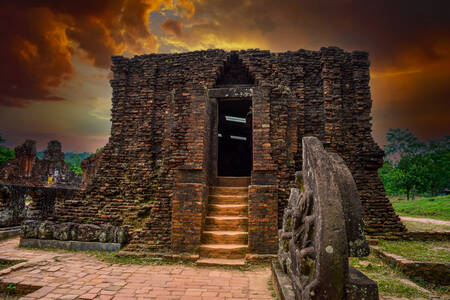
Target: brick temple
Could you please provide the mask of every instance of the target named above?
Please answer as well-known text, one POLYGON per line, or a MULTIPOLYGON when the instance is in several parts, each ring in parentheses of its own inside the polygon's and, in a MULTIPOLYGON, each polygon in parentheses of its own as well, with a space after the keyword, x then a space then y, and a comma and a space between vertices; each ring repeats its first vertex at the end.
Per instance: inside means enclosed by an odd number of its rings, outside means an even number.
POLYGON ((234 51, 212 50, 173 54, 151 54, 128 58, 117 56, 112 58, 112 126, 109 141, 101 153, 83 165, 89 172, 86 189, 75 198, 56 202, 54 221, 129 226, 131 237, 127 250, 191 252, 199 251, 201 257, 239 258, 248 253, 276 253, 278 245, 277 233, 294 179, 295 171, 302 169, 301 138, 314 135, 323 142, 326 151, 335 152, 342 156, 354 177, 363 206, 366 234, 374 237, 395 238, 403 235, 405 230, 387 198, 376 170, 382 165, 383 153, 371 136, 371 97, 369 85, 369 61, 367 52, 345 52, 338 48, 330 47, 315 51, 299 50, 294 52, 276 53, 259 50, 234 51))

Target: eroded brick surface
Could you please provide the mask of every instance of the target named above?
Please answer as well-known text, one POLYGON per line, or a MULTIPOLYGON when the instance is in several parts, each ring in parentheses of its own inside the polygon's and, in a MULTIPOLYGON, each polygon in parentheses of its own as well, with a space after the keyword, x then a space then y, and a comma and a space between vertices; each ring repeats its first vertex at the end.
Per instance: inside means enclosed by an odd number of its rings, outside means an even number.
POLYGON ((242 83, 251 86, 251 95, 244 95, 252 100, 252 140, 253 156, 251 185, 276 186, 268 194, 276 205, 265 206, 262 195, 252 193, 263 188, 250 190, 250 226, 266 232, 249 237, 255 252, 266 253, 276 250, 275 224, 280 222, 294 180, 293 175, 302 165, 301 139, 306 136, 319 137, 327 151, 338 153, 352 172, 363 206, 366 233, 374 237, 397 238, 404 236, 405 229, 386 197, 382 183, 376 172, 382 164, 383 152, 371 137, 371 98, 369 84, 369 64, 368 53, 359 51, 347 52, 333 46, 316 51, 299 50, 294 52, 276 53, 260 50, 248 50, 236 52, 212 50, 173 54, 156 54, 137 56, 132 58, 112 57, 112 126, 109 141, 89 172, 94 176, 80 196, 56 202, 55 210, 58 222, 67 222, 120 225, 130 225, 132 237, 128 250, 168 251, 191 250, 197 247, 205 213, 204 209, 207 198, 207 188, 212 181, 211 162, 216 157, 212 150, 214 100, 209 96, 208 91, 221 85, 242 83), (192 184, 201 184, 203 191, 195 191, 195 199, 183 200, 189 195, 192 184), (266 218, 259 217, 261 213, 267 214, 266 218), (188 218, 194 221, 186 225, 188 218), (189 224, 189 230, 183 230, 189 224))

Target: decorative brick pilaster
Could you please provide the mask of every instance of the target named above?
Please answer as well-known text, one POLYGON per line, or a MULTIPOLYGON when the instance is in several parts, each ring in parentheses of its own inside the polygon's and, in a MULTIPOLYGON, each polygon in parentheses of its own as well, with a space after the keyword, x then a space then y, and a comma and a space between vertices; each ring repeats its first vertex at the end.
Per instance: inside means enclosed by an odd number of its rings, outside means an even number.
POLYGON ((278 187, 275 185, 249 185, 248 215, 249 219, 248 230, 249 251, 252 253, 267 254, 276 253, 278 248, 278 224, 277 220, 278 216, 278 200, 277 193, 278 187))
POLYGON ((174 186, 174 191, 172 199, 172 221, 171 244, 172 250, 178 252, 190 252, 195 250, 200 244, 201 233, 206 207, 206 201, 208 194, 207 184, 197 182, 203 177, 201 170, 183 169, 179 169, 177 176, 177 182, 174 186))

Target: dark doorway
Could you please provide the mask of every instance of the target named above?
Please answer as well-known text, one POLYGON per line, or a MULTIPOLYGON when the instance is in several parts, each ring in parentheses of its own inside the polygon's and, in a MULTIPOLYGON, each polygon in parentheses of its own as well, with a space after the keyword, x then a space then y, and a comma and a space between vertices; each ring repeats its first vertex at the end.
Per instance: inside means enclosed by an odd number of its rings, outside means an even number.
POLYGON ((251 100, 244 100, 226 99, 219 102, 218 142, 218 176, 250 176, 252 165, 252 127, 251 104, 251 100))

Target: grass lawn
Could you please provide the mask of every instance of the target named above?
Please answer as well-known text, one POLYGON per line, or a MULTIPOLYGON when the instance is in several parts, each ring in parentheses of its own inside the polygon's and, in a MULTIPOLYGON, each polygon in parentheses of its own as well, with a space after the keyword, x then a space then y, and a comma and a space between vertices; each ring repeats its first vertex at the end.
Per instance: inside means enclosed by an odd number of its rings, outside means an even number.
POLYGON ((444 220, 450 221, 450 195, 445 196, 434 197, 424 198, 420 198, 413 200, 397 200, 400 198, 394 197, 391 198, 391 201, 395 210, 398 214, 403 216, 422 217, 444 220))
POLYGON ((450 242, 446 241, 379 241, 379 247, 383 250, 393 254, 399 255, 410 260, 421 261, 439 262, 450 263, 450 242))
MULTIPOLYGON (((379 294, 381 296, 387 296, 409 298, 428 298, 427 294, 421 291, 417 287, 407 284, 406 279, 407 277, 400 272, 393 269, 389 266, 385 264, 377 257, 370 255, 369 257, 361 258, 349 258, 350 265, 364 273, 367 276, 378 284, 379 294)), ((435 293, 442 293, 438 291, 432 291, 435 293)))
POLYGON ((402 220, 402 222, 406 227, 409 231, 434 231, 439 232, 446 231, 450 231, 450 226, 438 224, 428 223, 419 222, 402 220))

